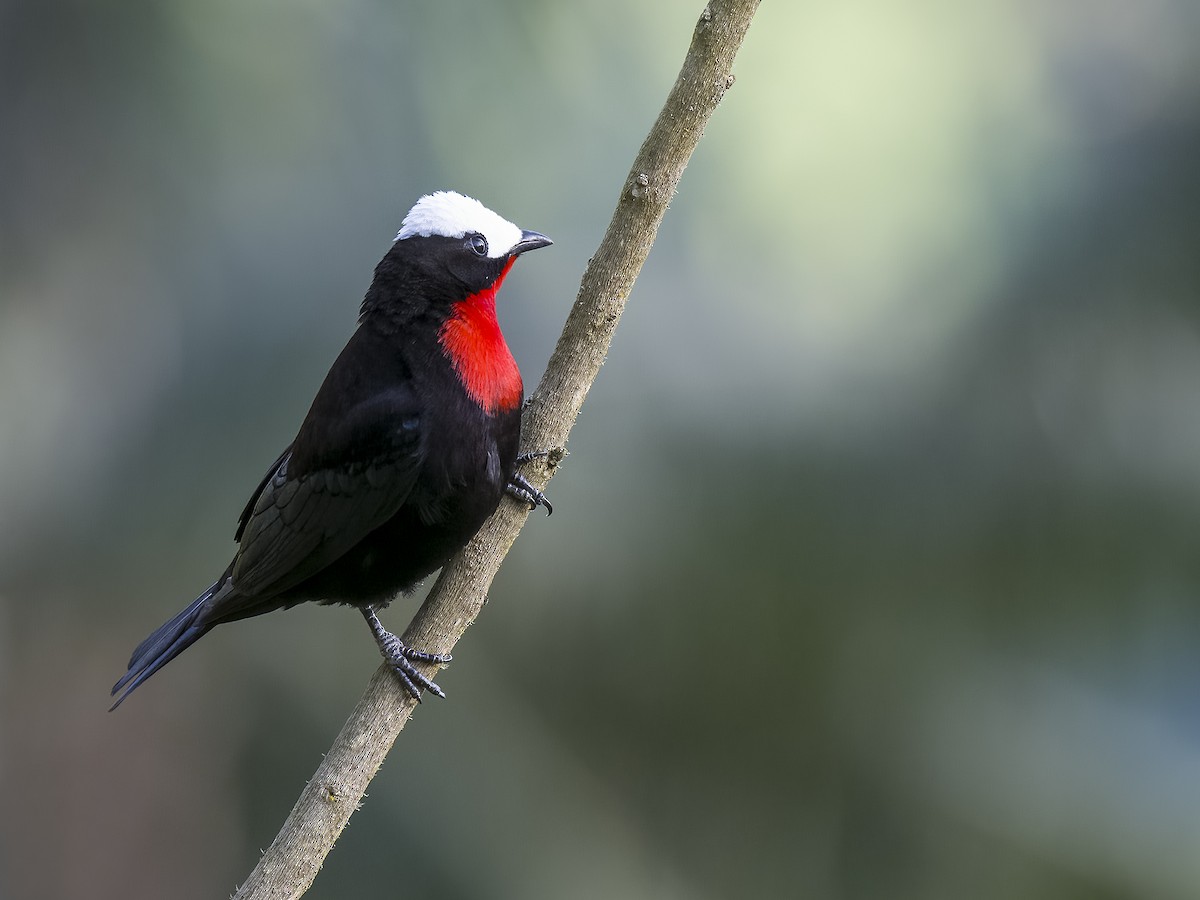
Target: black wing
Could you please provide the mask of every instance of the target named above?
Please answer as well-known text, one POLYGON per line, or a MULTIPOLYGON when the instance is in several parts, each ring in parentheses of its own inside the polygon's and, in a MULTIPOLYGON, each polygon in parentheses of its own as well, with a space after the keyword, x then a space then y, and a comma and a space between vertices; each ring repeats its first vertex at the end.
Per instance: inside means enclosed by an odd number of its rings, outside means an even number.
POLYGON ((255 489, 243 510, 240 516, 234 538, 234 542, 240 542, 244 531, 257 503, 259 498, 282 464, 289 460, 295 442, 287 446, 277 459, 271 464, 263 478, 255 489))
POLYGON ((310 414, 292 446, 283 453, 244 512, 237 531, 241 546, 232 566, 232 582, 238 593, 248 599, 276 595, 296 586, 337 560, 367 535, 393 517, 406 500, 418 476, 423 457, 421 415, 412 390, 404 384, 361 402, 331 421, 316 419, 310 414))

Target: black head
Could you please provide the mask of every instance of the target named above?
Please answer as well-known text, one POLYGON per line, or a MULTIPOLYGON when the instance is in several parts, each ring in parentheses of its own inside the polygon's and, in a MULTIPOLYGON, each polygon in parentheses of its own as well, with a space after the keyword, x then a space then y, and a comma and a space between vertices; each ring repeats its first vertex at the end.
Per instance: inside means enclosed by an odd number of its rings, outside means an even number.
POLYGON ((423 196, 406 215, 392 248, 377 269, 375 283, 364 301, 363 310, 411 302, 440 306, 441 302, 455 302, 492 286, 507 272, 516 256, 527 251, 551 245, 550 239, 536 232, 522 230, 473 199, 449 190, 423 196))

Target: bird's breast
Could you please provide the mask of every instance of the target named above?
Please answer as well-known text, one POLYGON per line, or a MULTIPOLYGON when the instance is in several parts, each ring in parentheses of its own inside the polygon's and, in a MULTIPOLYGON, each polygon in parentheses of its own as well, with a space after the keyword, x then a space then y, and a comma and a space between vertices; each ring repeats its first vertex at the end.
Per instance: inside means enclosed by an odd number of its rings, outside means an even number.
POLYGON ((450 315, 440 329, 439 342, 469 397, 489 415, 509 411, 519 406, 523 396, 523 383, 516 363, 500 329, 495 313, 495 290, 486 290, 453 305, 450 315))

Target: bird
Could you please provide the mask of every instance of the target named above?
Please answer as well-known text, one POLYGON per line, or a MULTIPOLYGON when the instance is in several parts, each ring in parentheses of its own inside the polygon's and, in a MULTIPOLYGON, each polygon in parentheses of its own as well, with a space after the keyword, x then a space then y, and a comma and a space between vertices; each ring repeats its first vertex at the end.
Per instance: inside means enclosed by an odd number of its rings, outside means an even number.
POLYGON ((441 567, 478 531, 507 493, 532 508, 553 506, 516 470, 521 463, 546 453, 519 454, 524 389, 521 375, 496 319, 496 295, 519 255, 554 243, 542 233, 521 229, 469 196, 445 189, 421 196, 406 214, 361 303, 357 327, 328 372, 294 438, 268 469, 239 516, 235 532, 236 552, 219 579, 135 648, 125 673, 112 688, 114 711, 136 688, 216 626, 306 602, 349 605, 360 610, 387 665, 397 674, 405 690, 419 701, 423 689, 443 698, 445 693, 412 663, 445 664, 450 655, 429 653, 408 646, 382 626, 376 612, 441 567))

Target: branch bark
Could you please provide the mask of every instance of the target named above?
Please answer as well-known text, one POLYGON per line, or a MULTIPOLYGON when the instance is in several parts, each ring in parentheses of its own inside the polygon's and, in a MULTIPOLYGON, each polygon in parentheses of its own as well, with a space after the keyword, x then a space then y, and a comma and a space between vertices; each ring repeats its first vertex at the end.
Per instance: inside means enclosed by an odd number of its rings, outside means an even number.
MULTIPOLYGON (((615 212, 598 249, 585 270, 577 297, 542 380, 524 409, 523 442, 527 448, 560 448, 547 459, 536 462, 527 477, 542 489, 562 457, 569 432, 605 358, 624 306, 685 168, 710 116, 733 81, 732 64, 760 0, 711 0, 702 13, 679 76, 623 184, 615 212)), ((300 897, 309 886, 416 705, 387 667, 380 667, 274 840, 233 900, 277 900, 300 897)), ((482 609, 490 583, 529 514, 522 506, 506 501, 462 551, 446 566, 402 638, 406 643, 436 653, 448 653, 482 609)))

